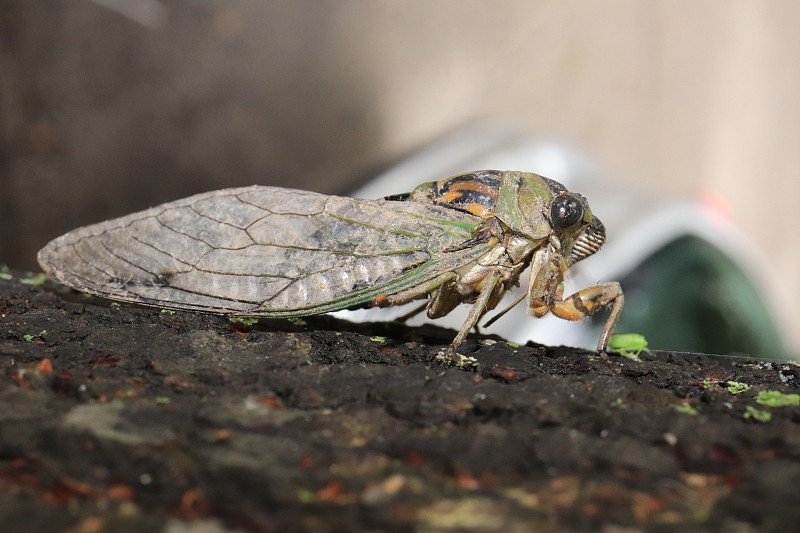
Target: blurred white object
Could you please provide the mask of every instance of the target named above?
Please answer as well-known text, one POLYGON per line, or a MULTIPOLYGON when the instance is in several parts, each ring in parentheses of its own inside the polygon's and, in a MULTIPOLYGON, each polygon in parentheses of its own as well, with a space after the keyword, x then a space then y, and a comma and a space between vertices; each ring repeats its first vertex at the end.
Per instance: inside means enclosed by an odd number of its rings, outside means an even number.
MULTIPOLYGON (((483 126, 463 130, 435 143, 402 162, 353 193, 354 197, 375 198, 410 191, 423 182, 441 179, 464 172, 487 169, 531 171, 553 179, 586 196, 594 214, 602 220, 607 230, 607 242, 598 253, 570 268, 565 295, 601 281, 620 280, 634 272, 654 254, 683 237, 690 236, 713 245, 741 269, 758 288, 757 273, 761 271, 754 258, 758 258, 711 197, 694 200, 665 200, 627 189, 606 178, 599 167, 575 148, 556 141, 520 137, 509 129, 483 126)), ((549 315, 538 319, 528 316, 524 301, 486 330, 518 343, 533 341, 551 345, 566 344, 591 349, 596 345, 598 332, 589 321, 568 322, 549 315)), ((409 311, 407 306, 400 309, 374 309, 338 312, 338 316, 358 321, 389 320, 409 311)), ((465 320, 469 305, 462 305, 447 316, 436 320, 436 324, 457 329, 465 320)), ((509 291, 503 301, 483 318, 481 324, 519 295, 518 291, 509 291)), ((646 309, 633 309, 629 297, 622 316, 646 313, 646 309)), ((673 346, 672 349, 714 350, 713 346, 673 346)), ((429 320, 423 313, 408 322, 414 325, 429 320)), ((527 274, 521 279, 519 291, 523 291, 528 282, 527 274)), ((779 337, 775 346, 783 346, 779 337)))
POLYGON ((115 12, 131 20, 151 29, 156 29, 162 27, 167 18, 167 11, 163 4, 158 0, 91 0, 96 4, 115 12))

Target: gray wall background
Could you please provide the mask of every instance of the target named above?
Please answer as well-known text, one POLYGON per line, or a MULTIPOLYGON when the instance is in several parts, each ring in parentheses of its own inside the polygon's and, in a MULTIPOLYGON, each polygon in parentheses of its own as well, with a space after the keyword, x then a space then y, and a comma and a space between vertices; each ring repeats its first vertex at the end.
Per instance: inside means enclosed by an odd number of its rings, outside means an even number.
POLYGON ((70 229, 200 191, 254 183, 295 186, 330 193, 345 193, 364 179, 447 132, 479 119, 504 120, 532 133, 555 136, 580 145, 628 186, 684 196, 713 190, 771 266, 770 286, 788 321, 800 323, 800 259, 795 216, 800 195, 800 61, 800 4, 791 0, 666 0, 530 1, 411 0, 396 2, 369 0, 228 0, 0 0, 0 263, 35 270, 35 253, 47 240, 70 229))

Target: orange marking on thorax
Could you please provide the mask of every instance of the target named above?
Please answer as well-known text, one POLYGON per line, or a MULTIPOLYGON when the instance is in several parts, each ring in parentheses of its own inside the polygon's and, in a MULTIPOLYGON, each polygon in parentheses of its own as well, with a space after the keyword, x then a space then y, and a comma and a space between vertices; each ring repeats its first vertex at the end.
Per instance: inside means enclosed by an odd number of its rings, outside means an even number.
POLYGON ((490 197, 496 200, 498 192, 498 189, 477 181, 463 181, 455 184, 450 190, 472 190, 477 191, 490 197))
POLYGON ((482 218, 488 218, 493 216, 493 211, 481 204, 477 203, 471 203, 466 206, 466 209, 469 213, 482 218))
POLYGON ((460 198, 463 194, 461 192, 457 190, 451 189, 446 192, 442 197, 445 201, 449 203, 460 198))

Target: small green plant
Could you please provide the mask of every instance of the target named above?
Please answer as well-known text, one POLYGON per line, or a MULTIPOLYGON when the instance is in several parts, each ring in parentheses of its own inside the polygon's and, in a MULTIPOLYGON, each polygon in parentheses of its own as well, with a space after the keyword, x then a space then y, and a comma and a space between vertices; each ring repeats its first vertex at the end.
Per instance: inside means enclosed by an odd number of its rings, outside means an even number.
POLYGON ((674 410, 680 413, 695 416, 700 413, 693 407, 688 403, 686 404, 682 404, 675 406, 674 410))
POLYGON ((612 335, 609 339, 608 346, 608 350, 619 355, 635 361, 640 361, 639 356, 643 351, 649 353, 647 340, 643 335, 636 333, 618 333, 612 335))
POLYGON ((44 339, 44 338, 47 334, 47 330, 43 330, 36 334, 37 335, 29 334, 25 334, 23 335, 23 339, 24 341, 29 343, 33 342, 36 338, 44 339))
POLYGON ((760 391, 756 397, 756 401, 757 403, 771 407, 794 406, 800 406, 800 394, 787 394, 776 391, 769 390, 767 391, 760 391))
POLYGON ((254 317, 229 317, 228 319, 230 323, 237 324, 241 324, 246 326, 250 326, 254 325, 259 322, 259 319, 254 317))
POLYGON ((20 279, 20 283, 28 285, 40 285, 44 283, 47 279, 47 275, 44 273, 39 273, 26 278, 20 279))
POLYGON ((736 395, 746 391, 750 389, 750 385, 742 382, 731 381, 727 381, 727 386, 728 384, 727 390, 732 394, 736 395))
POLYGON ((610 407, 615 408, 625 408, 626 406, 623 399, 621 398, 616 398, 610 403, 610 407))
POLYGON ((753 419, 759 422, 766 423, 772 420, 772 413, 750 406, 746 406, 743 416, 744 419, 753 419))
POLYGON ((386 342, 386 338, 382 336, 372 336, 374 337, 370 337, 370 341, 380 344, 385 344, 386 342))
POLYGON ((297 496, 298 500, 302 503, 313 503, 315 500, 315 496, 313 492, 307 489, 299 489, 297 492, 297 496))

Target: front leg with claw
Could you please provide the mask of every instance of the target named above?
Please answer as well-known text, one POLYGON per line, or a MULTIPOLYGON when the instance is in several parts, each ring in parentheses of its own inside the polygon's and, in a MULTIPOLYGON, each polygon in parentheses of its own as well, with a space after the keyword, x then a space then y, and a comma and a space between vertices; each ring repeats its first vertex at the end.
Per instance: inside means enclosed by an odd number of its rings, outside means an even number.
POLYGON ((623 307, 624 301, 623 293, 618 282, 607 282, 585 288, 563 298, 563 274, 567 267, 565 259, 557 252, 551 249, 545 249, 538 253, 533 265, 541 267, 532 276, 528 294, 529 312, 538 318, 550 311, 557 317, 567 320, 578 320, 592 315, 602 309, 611 307, 611 312, 603 327, 597 347, 598 352, 606 353, 609 339, 623 307))

